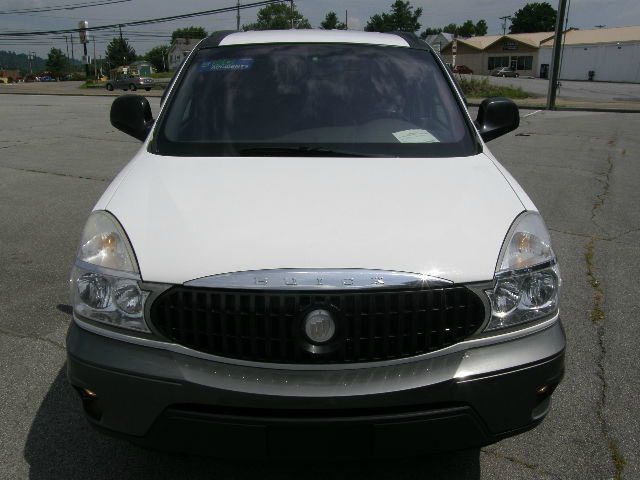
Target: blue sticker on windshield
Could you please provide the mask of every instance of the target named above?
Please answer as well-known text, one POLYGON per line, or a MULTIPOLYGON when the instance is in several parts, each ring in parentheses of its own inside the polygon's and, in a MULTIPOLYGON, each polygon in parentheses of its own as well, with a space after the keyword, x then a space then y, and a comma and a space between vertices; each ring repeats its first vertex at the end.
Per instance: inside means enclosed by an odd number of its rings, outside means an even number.
POLYGON ((255 59, 249 58, 243 58, 241 59, 222 59, 203 62, 199 66, 198 70, 201 72, 228 71, 242 71, 251 69, 255 59))

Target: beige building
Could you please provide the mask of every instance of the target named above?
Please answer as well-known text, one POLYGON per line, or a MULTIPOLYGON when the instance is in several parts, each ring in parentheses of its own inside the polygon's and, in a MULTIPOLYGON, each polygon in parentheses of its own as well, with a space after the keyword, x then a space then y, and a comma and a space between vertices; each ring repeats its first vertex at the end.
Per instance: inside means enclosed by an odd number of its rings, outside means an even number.
MULTIPOLYGON (((563 54, 560 72, 560 79, 567 80, 587 80, 613 82, 625 82, 640 83, 640 26, 621 27, 579 30, 573 29, 565 32, 563 40, 563 54)), ((542 42, 540 49, 540 64, 547 64, 551 62, 554 38, 542 42)))
POLYGON ((495 69, 503 67, 509 67, 523 76, 540 76, 539 59, 539 51, 541 43, 553 37, 553 32, 498 35, 456 39, 442 49, 442 55, 446 62, 454 65, 464 65, 470 68, 475 74, 488 75, 495 69))

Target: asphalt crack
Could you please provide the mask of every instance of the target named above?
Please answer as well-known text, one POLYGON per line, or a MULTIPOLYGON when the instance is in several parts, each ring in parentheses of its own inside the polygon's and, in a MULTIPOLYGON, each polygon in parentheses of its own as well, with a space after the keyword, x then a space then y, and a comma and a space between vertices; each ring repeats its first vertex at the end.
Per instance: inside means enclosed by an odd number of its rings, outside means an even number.
MULTIPOLYGON (((596 329, 599 352, 596 362, 597 374, 601 384, 601 389, 596 410, 597 416, 615 472, 615 480, 621 480, 626 462, 624 456, 620 450, 618 442, 612 435, 606 420, 604 410, 607 403, 608 387, 604 363, 607 354, 606 345, 604 340, 606 319, 606 315, 603 305, 605 297, 605 291, 595 272, 595 248, 598 241, 607 239, 592 234, 586 245, 584 256, 587 269, 587 278, 593 291, 590 318, 596 329)), ((602 185, 602 191, 596 197, 592 205, 591 214, 591 221, 597 228, 602 229, 596 220, 597 213, 605 205, 610 189, 610 181, 614 166, 613 153, 607 156, 607 167, 598 180, 602 185)), ((615 139, 610 139, 607 143, 612 150, 615 146, 615 139)), ((627 152, 622 150, 622 156, 627 152)), ((609 242, 613 237, 608 237, 609 242)))
POLYGON ((532 472, 534 472, 553 478, 559 479, 561 477, 548 471, 543 469, 538 465, 522 460, 514 456, 501 454, 494 450, 484 448, 486 449, 482 449, 483 453, 494 456, 496 458, 504 460, 527 469, 532 472))
POLYGON ((555 229, 548 226, 548 230, 554 232, 566 235, 574 236, 583 238, 594 239, 595 241, 599 241, 614 242, 625 236, 636 232, 640 232, 640 227, 636 227, 622 232, 616 235, 612 236, 603 236, 590 234, 586 233, 574 232, 566 230, 555 229))
POLYGON ((109 179, 105 179, 96 177, 91 177, 75 175, 63 173, 55 172, 50 172, 42 170, 22 168, 9 166, 0 165, 0 168, 8 169, 30 173, 35 173, 56 176, 78 179, 95 181, 106 182, 110 181, 109 179))
POLYGON ((1 327, 0 328, 0 335, 2 335, 13 338, 33 340, 34 341, 43 342, 53 346, 61 350, 66 350, 64 345, 62 345, 50 339, 43 337, 21 333, 1 327))

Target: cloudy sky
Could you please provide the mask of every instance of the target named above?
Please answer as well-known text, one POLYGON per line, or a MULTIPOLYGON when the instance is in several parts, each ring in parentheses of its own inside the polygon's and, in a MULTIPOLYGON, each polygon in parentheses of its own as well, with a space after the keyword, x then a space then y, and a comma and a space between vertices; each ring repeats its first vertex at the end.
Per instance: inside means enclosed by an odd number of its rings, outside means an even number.
MULTIPOLYGON (((79 20, 86 19, 93 26, 168 16, 235 5, 236 0, 134 0, 113 5, 65 11, 23 14, 1 14, 5 10, 79 3, 88 0, 0 0, 0 33, 8 32, 75 28, 79 20)), ((422 28, 441 26, 451 23, 461 23, 468 19, 476 21, 482 18, 488 22, 490 34, 502 32, 499 17, 512 14, 526 4, 528 0, 412 0, 411 5, 423 8, 422 28)), ((581 28, 591 28, 600 23, 610 27, 640 24, 640 0, 618 0, 614 3, 606 0, 571 0, 569 19, 570 26, 581 28)), ((201 25, 209 32, 220 29, 234 29, 236 24, 235 13, 226 13, 140 27, 125 28, 123 32, 140 55, 156 45, 167 43, 171 32, 175 28, 192 25, 201 25)), ((343 17, 347 8, 350 28, 362 29, 371 15, 387 10, 393 0, 296 0, 298 8, 311 22, 314 27, 319 25, 327 12, 333 10, 343 17)), ((21 53, 33 51, 42 57, 53 46, 66 50, 66 40, 61 36, 52 38, 33 38, 26 40, 0 38, 0 50, 9 50, 21 53)), ((96 33, 96 53, 103 56, 106 45, 117 31, 113 30, 96 33)), ((242 23, 248 23, 255 20, 256 10, 242 10, 242 23)), ((74 52, 77 59, 80 54, 78 44, 74 52)), ((557 7, 557 0, 551 0, 552 6, 557 7)), ((241 0, 243 4, 253 0, 241 0)))

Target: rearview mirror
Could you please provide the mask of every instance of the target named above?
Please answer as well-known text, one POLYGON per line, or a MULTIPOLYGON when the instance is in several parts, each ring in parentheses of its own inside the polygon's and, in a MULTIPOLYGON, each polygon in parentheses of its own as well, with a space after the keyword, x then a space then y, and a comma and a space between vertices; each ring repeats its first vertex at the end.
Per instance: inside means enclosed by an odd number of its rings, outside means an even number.
POLYGON ((492 97, 486 99, 481 103, 475 123, 484 141, 488 142, 518 128, 520 119, 518 106, 512 100, 502 97, 492 97))
POLYGON ((122 95, 115 100, 111 106, 110 117, 111 124, 119 130, 139 140, 144 141, 148 135, 153 125, 154 121, 149 102, 145 97, 137 95, 122 95))

